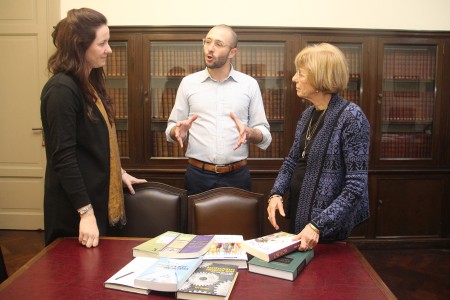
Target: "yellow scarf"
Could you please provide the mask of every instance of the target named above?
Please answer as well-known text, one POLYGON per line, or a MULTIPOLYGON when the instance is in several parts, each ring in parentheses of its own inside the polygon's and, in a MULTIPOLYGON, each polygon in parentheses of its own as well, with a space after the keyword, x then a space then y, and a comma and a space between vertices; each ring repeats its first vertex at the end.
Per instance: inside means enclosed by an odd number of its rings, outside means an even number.
POLYGON ((100 111, 107 125, 109 135, 110 157, 110 181, 109 190, 108 213, 109 224, 114 227, 119 221, 122 225, 126 225, 126 218, 124 206, 124 200, 122 182, 121 165, 119 152, 116 133, 115 123, 110 124, 107 113, 101 100, 95 91, 96 100, 96 104, 100 111))

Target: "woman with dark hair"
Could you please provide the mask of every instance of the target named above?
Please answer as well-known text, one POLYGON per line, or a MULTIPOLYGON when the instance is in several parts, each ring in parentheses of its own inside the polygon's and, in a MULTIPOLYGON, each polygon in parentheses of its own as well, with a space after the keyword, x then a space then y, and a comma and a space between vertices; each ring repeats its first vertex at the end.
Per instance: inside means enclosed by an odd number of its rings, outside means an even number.
POLYGON ((78 236, 80 243, 88 248, 98 246, 100 235, 107 235, 110 226, 124 225, 126 221, 123 199, 122 182, 134 193, 132 184, 147 181, 131 176, 122 169, 117 141, 112 101, 106 90, 103 67, 106 63, 107 56, 112 53, 109 43, 109 30, 105 16, 94 10, 86 8, 70 10, 65 18, 58 23, 52 35, 56 51, 48 60, 48 69, 53 75, 43 88, 41 96, 41 116, 45 139, 47 162, 45 179, 44 206, 45 244, 49 244, 58 237, 78 236))
POLYGON ((296 86, 297 95, 313 104, 303 112, 297 124, 294 142, 288 155, 282 165, 270 194, 268 208, 269 220, 275 229, 279 229, 276 219, 276 211, 289 218, 289 232, 296 234, 295 239, 302 241, 299 250, 311 249, 319 242, 328 242, 346 239, 354 227, 369 218, 368 187, 368 171, 370 126, 366 117, 359 106, 346 100, 339 95, 347 86, 349 78, 348 66, 344 54, 336 47, 330 44, 324 43, 305 47, 295 58, 296 72, 292 79, 296 86), (289 198, 284 208, 282 196, 289 191, 289 198))

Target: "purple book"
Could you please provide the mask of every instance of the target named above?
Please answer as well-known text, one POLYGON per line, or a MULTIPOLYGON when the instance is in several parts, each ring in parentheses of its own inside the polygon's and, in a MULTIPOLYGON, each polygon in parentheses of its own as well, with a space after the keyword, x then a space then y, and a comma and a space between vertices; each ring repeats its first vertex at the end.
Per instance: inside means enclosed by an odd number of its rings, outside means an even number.
POLYGON ((160 257, 177 258, 193 258, 201 256, 205 254, 209 249, 214 240, 214 235, 204 235, 184 234, 180 234, 178 237, 160 251, 159 254, 160 257))

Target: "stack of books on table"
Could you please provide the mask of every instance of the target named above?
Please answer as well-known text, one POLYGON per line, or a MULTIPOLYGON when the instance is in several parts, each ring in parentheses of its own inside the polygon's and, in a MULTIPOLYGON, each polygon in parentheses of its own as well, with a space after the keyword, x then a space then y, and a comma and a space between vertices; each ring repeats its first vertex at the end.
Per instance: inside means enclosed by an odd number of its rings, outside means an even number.
POLYGON ((218 264, 219 260, 214 259, 219 257, 216 252, 219 248, 223 248, 223 252, 220 257, 230 262, 243 260, 246 267, 247 259, 245 252, 237 254, 239 247, 229 248, 230 244, 242 241, 242 236, 217 236, 219 243, 215 243, 216 235, 202 235, 186 234, 168 231, 133 248, 132 253, 135 258, 104 283, 106 288, 114 289, 143 294, 149 294, 152 290, 163 292, 180 292, 176 295, 181 299, 196 299, 200 296, 202 300, 209 295, 215 299, 228 299, 237 276, 238 265, 230 264, 218 264), (207 259, 203 265, 204 255, 213 249, 214 258, 208 262, 207 259), (222 244, 227 244, 225 240, 229 241, 227 246, 222 244))
POLYGON ((254 239, 244 241, 242 245, 246 252, 254 256, 248 263, 249 272, 256 273, 279 278, 293 281, 311 260, 314 256, 313 250, 303 252, 297 251, 301 241, 293 241, 292 238, 296 235, 284 232, 278 232, 273 234, 268 235, 254 239))
POLYGON ((289 280, 294 280, 305 266, 310 262, 314 255, 312 250, 304 252, 297 251, 300 241, 292 241, 293 234, 281 232, 245 241, 241 235, 194 235, 168 231, 133 248, 132 251, 134 259, 106 281, 104 285, 108 288, 143 294, 149 294, 152 290, 164 292, 176 292, 177 299, 228 299, 238 275, 238 268, 247 269, 251 272, 289 280), (247 253, 254 257, 249 261, 247 253))

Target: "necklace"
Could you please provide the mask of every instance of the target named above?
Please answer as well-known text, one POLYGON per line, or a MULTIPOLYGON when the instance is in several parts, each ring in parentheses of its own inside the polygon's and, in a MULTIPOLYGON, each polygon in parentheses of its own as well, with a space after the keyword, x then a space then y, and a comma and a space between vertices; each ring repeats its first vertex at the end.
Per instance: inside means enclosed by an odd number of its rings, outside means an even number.
POLYGON ((306 150, 321 120, 325 113, 326 109, 324 110, 323 110, 313 127, 312 124, 313 117, 312 115, 307 129, 307 130, 305 138, 305 144, 304 148, 302 152, 302 158, 305 158, 306 150))

